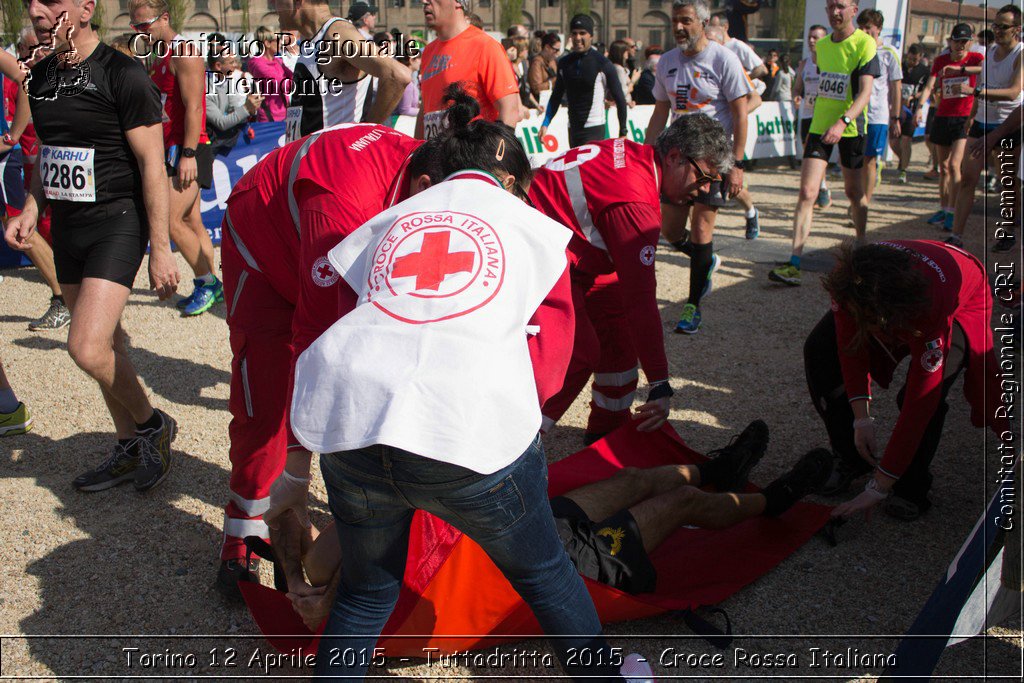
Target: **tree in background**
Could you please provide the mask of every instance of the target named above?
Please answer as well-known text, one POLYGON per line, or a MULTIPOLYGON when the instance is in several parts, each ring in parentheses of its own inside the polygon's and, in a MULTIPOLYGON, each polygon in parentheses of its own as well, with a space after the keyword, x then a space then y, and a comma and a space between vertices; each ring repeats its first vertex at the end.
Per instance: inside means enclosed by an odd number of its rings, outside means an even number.
POLYGON ((105 13, 104 4, 98 0, 95 2, 95 7, 91 23, 96 27, 96 31, 100 38, 103 39, 106 29, 105 20, 105 13))
POLYGON ((189 6, 189 0, 167 0, 168 6, 169 21, 173 29, 177 32, 181 31, 187 17, 189 6))
POLYGON ((802 44, 805 16, 805 0, 786 0, 777 5, 777 17, 779 36, 786 52, 791 52, 794 45, 802 44))
POLYGON ((2 30, 2 36, 0 36, 0 47, 16 42, 19 34, 22 28, 26 23, 27 13, 21 0, 0 0, 0 14, 2 14, 2 25, 0 25, 0 30, 2 30))
POLYGON ((568 19, 578 14, 590 14, 591 5, 590 0, 566 0, 565 5, 566 18, 568 19))
POLYGON ((499 0, 501 22, 501 28, 506 29, 514 24, 522 23, 522 12, 524 3, 523 0, 499 0))

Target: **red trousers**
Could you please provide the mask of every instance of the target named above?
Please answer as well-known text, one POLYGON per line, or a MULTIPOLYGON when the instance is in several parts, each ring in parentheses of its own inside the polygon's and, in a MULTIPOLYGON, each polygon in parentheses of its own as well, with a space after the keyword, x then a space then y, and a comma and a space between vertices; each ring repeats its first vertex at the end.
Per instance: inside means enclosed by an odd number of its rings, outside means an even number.
MULTIPOLYGON (((297 445, 286 425, 292 354, 292 320, 295 307, 253 263, 248 263, 227 229, 223 229, 222 254, 223 280, 232 357, 229 408, 232 417, 229 425, 231 474, 230 479, 230 500, 225 509, 224 533, 221 560, 242 558, 245 554, 243 538, 250 535, 268 538, 268 530, 261 517, 269 506, 269 488, 283 469, 289 445, 297 445)), ((233 215, 236 224, 242 219, 233 215)))
POLYGON ((616 273, 596 276, 576 272, 572 274, 573 297, 576 325, 573 353, 564 383, 560 391, 543 405, 543 429, 547 430, 557 422, 583 389, 593 373, 594 377, 591 392, 590 413, 586 430, 587 434, 604 434, 612 431, 628 421, 638 382, 638 358, 631 334, 626 305, 616 273))

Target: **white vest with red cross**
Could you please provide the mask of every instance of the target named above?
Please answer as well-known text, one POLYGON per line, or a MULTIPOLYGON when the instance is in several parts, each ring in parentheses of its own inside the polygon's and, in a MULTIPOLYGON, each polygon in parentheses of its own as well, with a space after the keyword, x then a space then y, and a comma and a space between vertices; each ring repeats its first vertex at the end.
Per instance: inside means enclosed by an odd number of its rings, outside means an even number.
POLYGON ((527 338, 530 319, 567 268, 565 249, 572 233, 503 190, 493 177, 480 171, 464 171, 374 217, 329 252, 330 261, 359 297, 355 309, 340 319, 299 356, 296 368, 290 426, 307 450, 327 453, 383 444, 487 474, 510 464, 529 447, 542 422, 527 338))

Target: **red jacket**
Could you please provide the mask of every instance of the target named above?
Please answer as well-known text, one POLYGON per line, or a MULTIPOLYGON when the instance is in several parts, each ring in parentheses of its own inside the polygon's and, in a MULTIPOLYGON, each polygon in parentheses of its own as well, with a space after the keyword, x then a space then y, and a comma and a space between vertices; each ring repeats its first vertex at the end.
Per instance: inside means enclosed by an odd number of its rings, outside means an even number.
POLYGON ((927 311, 913 325, 915 332, 892 339, 876 339, 853 354, 848 351, 856 330, 852 316, 833 302, 841 366, 847 395, 851 401, 870 397, 871 379, 887 388, 900 359, 909 353, 911 357, 903 405, 879 467, 885 473, 896 478, 903 474, 913 459, 924 431, 939 403, 944 363, 954 321, 962 327, 968 345, 964 392, 971 407, 971 420, 976 427, 989 426, 1000 432, 1005 422, 996 418, 996 409, 1001 404, 998 374, 990 326, 991 296, 983 264, 967 252, 945 244, 931 241, 895 240, 879 243, 909 253, 913 258, 915 267, 927 280, 931 303, 927 311), (885 354, 871 353, 875 341, 883 348, 885 354))
POLYGON ((610 139, 577 147, 551 161, 536 172, 530 190, 530 198, 539 210, 573 230, 574 235, 568 247, 570 266, 574 271, 595 275, 617 273, 628 307, 635 344, 644 372, 650 382, 668 378, 668 367, 664 348, 662 320, 656 297, 655 253, 661 227, 660 194, 660 162, 653 148, 621 139, 610 139))

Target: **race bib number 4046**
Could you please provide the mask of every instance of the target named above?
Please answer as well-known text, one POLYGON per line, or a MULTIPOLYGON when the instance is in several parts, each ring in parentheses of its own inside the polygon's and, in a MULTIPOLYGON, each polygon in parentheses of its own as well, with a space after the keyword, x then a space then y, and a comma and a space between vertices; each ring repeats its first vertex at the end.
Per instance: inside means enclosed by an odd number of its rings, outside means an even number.
POLYGON ((820 78, 817 97, 842 101, 846 101, 849 90, 850 76, 851 75, 827 72, 822 72, 820 78))
POLYGON ((40 164, 39 171, 45 196, 49 200, 57 200, 79 202, 96 202, 96 187, 94 171, 95 150, 86 148, 61 147, 42 145, 39 154, 40 164))

